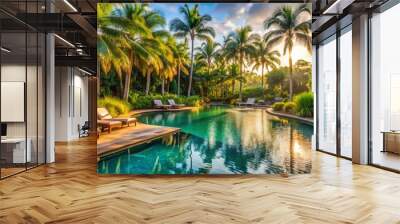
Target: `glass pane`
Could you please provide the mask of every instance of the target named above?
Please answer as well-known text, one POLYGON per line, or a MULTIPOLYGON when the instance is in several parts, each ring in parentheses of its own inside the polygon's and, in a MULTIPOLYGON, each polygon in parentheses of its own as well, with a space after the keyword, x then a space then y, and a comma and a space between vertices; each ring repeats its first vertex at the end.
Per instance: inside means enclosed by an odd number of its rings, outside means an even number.
POLYGON ((397 27, 400 20, 400 5, 397 5, 392 8, 380 14, 375 15, 372 19, 372 66, 371 94, 372 96, 371 106, 372 110, 371 116, 372 124, 372 162, 378 165, 398 170, 400 170, 400 107, 399 103, 400 89, 400 69, 398 57, 398 52, 400 52, 400 45, 397 43, 400 38, 400 33, 392 27, 397 27))
POLYGON ((2 177, 8 176, 21 171, 25 170, 26 163, 31 161, 30 141, 26 141, 25 97, 27 68, 26 65, 26 32, 3 32, 1 35, 2 54, 1 61, 1 112, 2 132, 1 149, 2 177))
POLYGON ((352 157, 352 35, 351 30, 341 35, 340 40, 340 67, 341 71, 340 76, 340 109, 341 131, 341 147, 340 145, 341 155, 350 158, 352 157))
POLYGON ((336 41, 334 36, 328 41, 319 46, 318 63, 318 120, 319 118, 318 126, 319 130, 318 135, 318 149, 332 153, 336 153, 336 41))

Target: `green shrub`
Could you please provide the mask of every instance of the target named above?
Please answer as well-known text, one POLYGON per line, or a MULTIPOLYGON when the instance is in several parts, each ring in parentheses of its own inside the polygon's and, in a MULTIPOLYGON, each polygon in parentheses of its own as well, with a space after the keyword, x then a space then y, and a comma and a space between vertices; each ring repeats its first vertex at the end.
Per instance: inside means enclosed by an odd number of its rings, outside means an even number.
POLYGON ((130 109, 130 107, 128 103, 123 100, 113 97, 103 97, 105 98, 100 98, 97 103, 98 105, 98 107, 105 107, 113 117, 123 114, 128 113, 130 109))
POLYGON ((299 116, 306 117, 312 117, 313 115, 314 106, 313 103, 314 103, 313 94, 310 92, 305 92, 296 96, 294 100, 296 105, 296 109, 295 107, 296 112, 299 116))
POLYGON ((265 90, 261 87, 257 87, 253 88, 247 88, 243 90, 242 94, 242 98, 263 98, 264 96, 264 92, 265 90))
POLYGON ((283 110, 287 113, 293 113, 295 112, 296 104, 293 102, 286 102, 283 107, 283 110))
POLYGON ((277 102, 273 104, 272 107, 274 111, 282 111, 284 106, 284 103, 282 102, 277 102))
POLYGON ((199 96, 191 96, 189 97, 180 97, 180 103, 182 103, 186 105, 187 106, 193 106, 197 107, 202 105, 202 102, 199 96))

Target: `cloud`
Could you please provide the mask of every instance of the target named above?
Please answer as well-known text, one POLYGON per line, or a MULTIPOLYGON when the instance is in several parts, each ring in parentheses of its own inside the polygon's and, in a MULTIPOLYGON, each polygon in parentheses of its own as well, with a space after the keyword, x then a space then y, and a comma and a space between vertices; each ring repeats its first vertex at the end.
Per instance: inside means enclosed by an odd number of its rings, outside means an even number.
MULTIPOLYGON (((264 31, 263 23, 264 21, 272 16, 276 10, 285 5, 288 6, 293 7, 294 10, 296 8, 301 4, 297 3, 285 3, 287 4, 270 3, 266 4, 262 3, 256 3, 250 8, 248 13, 249 15, 248 20, 245 22, 254 26, 254 30, 262 30, 264 31)), ((304 15, 300 17, 301 20, 304 20, 308 18, 310 19, 309 16, 304 16, 304 15)))

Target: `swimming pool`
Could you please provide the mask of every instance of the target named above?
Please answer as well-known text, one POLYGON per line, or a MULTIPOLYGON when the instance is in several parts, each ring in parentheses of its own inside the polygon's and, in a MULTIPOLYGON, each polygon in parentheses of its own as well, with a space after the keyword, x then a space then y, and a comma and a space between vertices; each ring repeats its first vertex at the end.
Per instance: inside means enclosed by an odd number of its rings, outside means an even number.
POLYGON ((147 113, 138 117, 139 122, 156 125, 180 127, 182 132, 169 136, 104 157, 98 163, 98 173, 103 174, 286 174, 309 173, 311 169, 311 138, 313 131, 313 126, 293 121, 279 119, 266 113, 263 109, 245 109, 215 106, 211 106, 192 111, 147 113))

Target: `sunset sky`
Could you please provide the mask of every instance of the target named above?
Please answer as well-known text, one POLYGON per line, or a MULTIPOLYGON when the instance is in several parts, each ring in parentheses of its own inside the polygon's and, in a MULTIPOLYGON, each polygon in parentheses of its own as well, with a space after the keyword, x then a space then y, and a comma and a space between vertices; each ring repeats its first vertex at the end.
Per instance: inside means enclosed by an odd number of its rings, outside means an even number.
MULTIPOLYGON (((276 9, 284 5, 288 5, 295 8, 300 4, 289 4, 267 3, 199 3, 198 2, 201 14, 209 14, 214 19, 208 24, 214 28, 217 34, 215 38, 216 41, 222 43, 224 37, 241 26, 250 25, 255 33, 264 34, 265 32, 263 25, 263 21, 271 16, 276 9)), ((151 9, 159 11, 167 20, 169 26, 171 20, 175 18, 182 18, 182 14, 178 12, 180 7, 185 3, 149 3, 151 9)), ((294 62, 300 59, 311 61, 311 54, 307 52, 306 48, 302 46, 294 46, 293 56, 294 62)), ((288 61, 287 56, 282 56, 281 60, 283 65, 287 65, 288 61)), ((278 47, 277 50, 282 50, 282 47, 278 47)), ((200 45, 199 40, 195 45, 200 45)), ((190 8, 195 4, 189 4, 190 8)))

